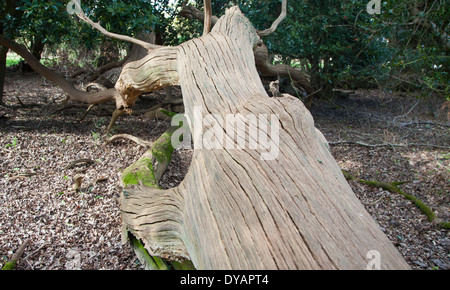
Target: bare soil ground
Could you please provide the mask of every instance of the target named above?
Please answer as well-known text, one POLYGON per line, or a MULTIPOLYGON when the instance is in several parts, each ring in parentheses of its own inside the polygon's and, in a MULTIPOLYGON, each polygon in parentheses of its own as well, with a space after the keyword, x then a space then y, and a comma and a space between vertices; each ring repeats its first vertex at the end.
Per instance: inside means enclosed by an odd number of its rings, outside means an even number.
MULTIPOLYGON (((117 199, 122 189, 120 180, 121 172, 145 152, 145 148, 126 140, 107 143, 106 139, 116 133, 127 133, 149 141, 155 141, 168 126, 169 122, 146 118, 141 114, 122 116, 111 133, 104 134, 114 107, 110 104, 97 106, 80 122, 87 105, 76 104, 72 107, 58 111, 64 98, 61 90, 34 73, 8 72, 4 100, 8 107, 0 107, 0 267, 9 259, 25 239, 31 240, 18 266, 19 269, 142 269, 130 246, 121 244, 121 218, 117 199), (79 173, 84 177, 79 192, 73 190, 73 177, 79 173), (90 159, 93 163, 70 163, 81 159, 90 159)), ((449 125, 446 113, 438 110, 443 100, 419 100, 413 97, 379 91, 357 91, 348 98, 317 102, 312 111, 317 126, 332 145, 331 150, 340 166, 359 178, 384 182, 407 181, 400 187, 404 192, 416 196, 433 209, 439 220, 450 221, 449 201, 450 161, 449 125), (367 144, 384 144, 384 146, 370 147, 352 144, 335 144, 339 141, 354 141, 367 144), (385 143, 398 145, 419 144, 405 147, 391 146, 385 143)), ((398 194, 350 181, 355 193, 413 269, 450 269, 450 237, 448 231, 427 220, 426 216, 410 201, 398 194)), ((162 187, 169 188, 181 182, 189 167, 191 152, 187 150, 177 150, 171 163, 161 182, 162 187)), ((135 112, 139 112, 154 105, 164 92, 156 92, 136 104, 135 112)))

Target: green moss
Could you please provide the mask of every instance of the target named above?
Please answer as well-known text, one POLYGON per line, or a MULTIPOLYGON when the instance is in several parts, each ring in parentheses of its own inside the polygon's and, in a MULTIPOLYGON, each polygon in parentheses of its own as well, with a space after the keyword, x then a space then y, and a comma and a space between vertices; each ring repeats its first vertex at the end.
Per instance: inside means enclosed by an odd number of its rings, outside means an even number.
POLYGON ((146 269, 157 270, 166 270, 168 269, 167 265, 161 263, 161 259, 157 258, 159 259, 159 265, 155 260, 155 258, 150 255, 145 248, 144 245, 141 240, 137 239, 132 235, 130 234, 129 236, 131 244, 140 261, 144 266, 146 269))
POLYGON ((162 108, 159 110, 164 114, 170 117, 175 117, 173 116, 177 115, 177 113, 166 110, 162 108))
POLYGON ((341 170, 343 174, 347 181, 348 180, 353 180, 356 178, 348 172, 344 170, 341 170))
POLYGON ((133 164, 129 167, 125 169, 123 174, 122 181, 125 186, 137 185, 140 181, 144 185, 148 187, 158 187, 158 184, 154 176, 153 165, 151 158, 140 158, 137 162, 133 164))
MULTIPOLYGON (((432 209, 425 204, 418 198, 412 195, 407 194, 400 190, 397 186, 402 184, 406 182, 394 182, 388 183, 376 181, 371 181, 359 179, 356 178, 346 171, 342 170, 344 175, 347 180, 355 180, 361 183, 374 187, 383 189, 389 191, 393 193, 398 193, 402 195, 406 198, 414 203, 427 217, 428 221, 433 222, 436 218, 436 216, 432 209)), ((440 225, 445 224, 444 222, 440 225)))
POLYGON ((136 185, 140 183, 148 187, 158 188, 158 182, 155 177, 153 163, 155 159, 160 163, 170 163, 174 149, 171 143, 171 139, 173 132, 179 127, 171 127, 156 140, 151 149, 144 154, 138 161, 134 163, 124 170, 122 180, 125 186, 129 186, 136 185))
POLYGON ((193 264, 190 260, 185 260, 181 262, 171 261, 167 261, 159 257, 151 256, 145 248, 144 245, 140 239, 138 239, 129 232, 129 236, 130 242, 132 247, 136 253, 139 259, 146 269, 157 270, 171 270, 169 269, 178 270, 196 270, 193 264))
POLYGON ((441 222, 439 225, 440 227, 446 229, 450 229, 450 222, 441 222))
POLYGON ((190 260, 185 260, 181 262, 172 261, 171 263, 171 267, 172 266, 174 270, 196 270, 196 269, 193 264, 190 260))
POLYGON ((168 270, 169 268, 169 267, 166 263, 164 259, 154 256, 152 256, 152 257, 156 264, 159 270, 168 270))
POLYGON ((5 263, 5 264, 2 269, 3 270, 13 270, 15 269, 17 265, 17 261, 12 261, 5 263))
POLYGON ((421 200, 416 197, 412 195, 407 194, 403 192, 399 189, 397 187, 393 187, 393 188, 392 192, 396 192, 403 195, 404 196, 409 200, 413 202, 427 217, 428 221, 432 222, 436 217, 436 216, 432 210, 431 208, 424 204, 421 200))
POLYGON ((413 202, 427 217, 428 221, 432 222, 436 217, 434 213, 431 208, 424 204, 421 200, 416 197, 412 195, 407 194, 400 190, 396 185, 402 184, 405 182, 397 182, 387 183, 376 181, 368 181, 359 179, 358 181, 364 184, 375 187, 384 189, 393 193, 398 193, 404 196, 409 200, 413 202))
POLYGON ((160 162, 170 162, 171 160, 174 149, 171 143, 171 137, 173 132, 165 132, 155 143, 151 150, 153 155, 159 163, 160 162))

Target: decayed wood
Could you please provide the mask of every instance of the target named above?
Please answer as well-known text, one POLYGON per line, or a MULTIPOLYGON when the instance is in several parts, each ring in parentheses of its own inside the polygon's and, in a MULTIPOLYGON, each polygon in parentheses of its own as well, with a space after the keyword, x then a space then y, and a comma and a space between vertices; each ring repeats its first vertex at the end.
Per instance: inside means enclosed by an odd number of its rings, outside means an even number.
POLYGON ((143 93, 161 89, 165 87, 177 85, 179 83, 177 71, 177 48, 171 47, 164 47, 162 48, 153 50, 144 57, 138 60, 128 62, 123 68, 120 77, 116 83, 115 87, 122 97, 126 106, 133 106, 137 97, 143 93))
MULTIPOLYGON (((271 161, 260 157, 268 148, 218 149, 195 149, 189 171, 179 187, 161 191, 141 184, 127 188, 121 206, 125 228, 144 243, 145 248, 152 255, 171 260, 191 260, 197 269, 366 269, 369 262, 367 254, 371 251, 380 252, 380 269, 408 269, 407 264, 357 199, 329 151, 325 138, 315 127, 311 114, 299 100, 288 95, 278 98, 269 98, 264 90, 255 67, 253 50, 259 40, 256 30, 237 8, 233 6, 219 20, 209 34, 182 44, 168 54, 176 56, 172 79, 179 80, 191 132, 200 130, 194 121, 199 109, 203 115, 212 114, 217 118, 230 114, 278 116, 279 140, 275 140, 268 130, 259 131, 258 136, 273 142, 279 141, 279 154, 271 161)), ((226 127, 219 126, 226 139, 233 139, 226 127)), ((247 135, 246 143, 250 142, 253 135, 247 135)), ((149 58, 145 65, 152 66, 149 58)), ((125 85, 133 88, 131 83, 125 85)))
POLYGON ((12 270, 16 269, 17 263, 21 257, 27 246, 30 242, 30 239, 26 239, 21 245, 18 250, 14 253, 11 259, 3 266, 2 270, 12 270))
MULTIPOLYGON (((317 92, 312 88, 306 75, 301 71, 290 66, 282 64, 272 65, 269 60, 269 54, 267 48, 261 41, 254 50, 255 61, 258 71, 260 71, 263 76, 281 76, 292 80, 296 86, 302 87, 308 95, 305 100, 305 104, 308 109, 311 108, 312 102, 314 97, 317 92)), ((184 17, 198 19, 202 21, 205 21, 204 13, 191 5, 183 5, 179 14, 184 17)), ((282 4, 282 12, 280 15, 270 28, 263 31, 256 31, 261 36, 266 36, 275 31, 279 24, 286 16, 287 3, 285 0, 282 4)), ((218 20, 217 16, 212 16, 211 23, 213 26, 218 20)))
POLYGON ((183 200, 181 196, 170 191, 162 190, 159 189, 158 182, 170 162, 173 150, 171 139, 172 134, 178 127, 174 126, 169 128, 151 147, 139 160, 124 170, 122 177, 122 181, 126 187, 123 197, 127 201, 122 203, 121 207, 125 230, 122 237, 125 242, 130 231, 131 235, 131 242, 134 237, 142 241, 149 255, 147 256, 159 257, 173 261, 181 262, 190 259, 180 235, 181 230, 182 214, 180 210, 183 206, 183 200), (147 199, 148 190, 151 190, 151 199, 147 199), (127 189, 138 184, 140 185, 133 190, 127 189), (136 216, 136 207, 141 209, 136 216), (147 224, 147 220, 152 222, 147 224))

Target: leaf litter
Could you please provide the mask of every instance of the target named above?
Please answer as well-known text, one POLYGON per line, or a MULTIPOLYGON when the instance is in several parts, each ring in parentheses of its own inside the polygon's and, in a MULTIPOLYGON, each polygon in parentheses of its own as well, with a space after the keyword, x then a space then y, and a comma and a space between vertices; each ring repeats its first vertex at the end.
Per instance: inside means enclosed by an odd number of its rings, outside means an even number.
MULTIPOLYGON (((113 134, 104 134, 114 107, 110 104, 96 106, 82 122, 78 121, 88 105, 79 105, 51 114, 56 108, 60 108, 63 97, 61 90, 34 73, 11 73, 7 75, 4 100, 8 106, 0 109, 0 267, 7 261, 25 239, 31 240, 18 265, 18 269, 134 269, 143 269, 129 245, 121 243, 121 220, 118 199, 122 190, 121 172, 144 153, 146 149, 128 140, 121 140, 107 144, 106 139, 113 134), (74 179, 77 175, 82 176, 80 187, 74 191, 74 179), (81 159, 94 161, 76 163, 73 167, 68 164, 81 159), (19 104, 16 97, 20 98, 24 106, 19 104)), ((329 101, 317 101, 312 111, 317 127, 322 131, 329 142, 349 140, 373 144, 389 143, 393 144, 430 143, 444 147, 449 146, 448 122, 438 109, 438 103, 429 102, 427 106, 418 106, 405 117, 400 118, 418 101, 414 98, 374 91, 358 91, 348 98, 329 101)), ((400 189, 416 196, 433 209, 437 217, 445 222, 450 220, 449 200, 450 164, 449 150, 440 148, 379 146, 369 147, 342 144, 331 146, 331 152, 340 166, 359 178, 384 182, 407 181, 400 189)), ((354 192, 391 241, 413 269, 450 269, 450 239, 448 231, 428 221, 416 206, 399 194, 349 181, 354 192)), ((155 141, 170 124, 166 121, 150 119, 141 114, 123 115, 117 122, 113 133, 127 133, 148 141, 155 141)), ((178 185, 188 171, 192 152, 188 150, 176 150, 167 171, 161 179, 161 188, 168 188, 178 185)), ((152 107, 153 103, 139 101, 133 109, 137 111, 152 107)), ((162 92, 155 92, 150 96, 156 99, 161 98, 162 92)))

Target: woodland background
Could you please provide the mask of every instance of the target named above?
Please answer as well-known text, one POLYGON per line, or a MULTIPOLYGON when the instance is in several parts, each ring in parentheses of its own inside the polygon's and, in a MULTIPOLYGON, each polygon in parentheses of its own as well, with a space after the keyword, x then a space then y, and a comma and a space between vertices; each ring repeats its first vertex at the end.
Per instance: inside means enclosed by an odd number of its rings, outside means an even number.
MULTIPOLYGON (((449 218, 449 117, 450 85, 449 34, 450 5, 448 1, 403 0, 382 2, 380 14, 368 15, 365 1, 335 1, 304 0, 288 2, 288 16, 274 33, 263 39, 269 50, 272 64, 286 64, 304 72, 316 96, 311 111, 318 126, 330 143, 332 152, 341 167, 359 179, 382 182, 406 182, 400 188, 406 193, 417 197, 432 210, 437 220, 447 222, 449 218)), ((168 122, 146 116, 144 112, 165 98, 166 91, 158 91, 140 98, 131 115, 123 116, 109 133, 104 133, 114 109, 110 103, 96 107, 84 116, 87 105, 77 104, 63 105, 64 91, 37 74, 16 54, 0 46, 0 234, 0 265, 7 261, 25 239, 32 239, 19 266, 23 269, 139 269, 140 265, 131 250, 120 243, 120 215, 116 200, 121 189, 120 173, 144 152, 145 148, 128 141, 105 142, 114 133, 128 133, 153 142, 169 126, 168 122), (83 173, 84 179, 79 192, 72 191, 73 176, 83 173), (71 165, 71 161, 83 159, 94 161, 71 165)), ((120 67, 99 75, 99 68, 122 60, 132 48, 129 43, 110 39, 66 12, 67 1, 7 0, 0 2, 0 34, 25 46, 41 63, 63 75, 78 87, 84 89, 93 79, 105 86, 116 81, 120 67)), ((450 269, 450 240, 448 230, 433 221, 412 202, 400 194, 349 179, 353 190, 412 267, 419 269, 450 269)), ((135 37, 153 32, 157 44, 176 45, 202 34, 203 22, 180 15, 182 1, 116 1, 81 0, 81 4, 89 18, 100 23, 109 31, 135 37)), ((261 1, 234 1, 258 30, 268 27, 279 14, 281 1, 261 1)), ((160 183, 165 188, 176 186, 188 170, 191 154, 190 150, 178 150, 160 183)), ((303 100, 307 95, 301 88, 292 86, 289 78, 280 79, 280 91, 289 93, 303 100)), ((220 16, 232 2, 213 0, 213 15, 220 16)), ((196 8, 203 10, 203 1, 189 1, 196 8)), ((174 87, 173 94, 181 96, 179 89, 174 87)), ((276 78, 262 79, 265 85, 276 78)))

